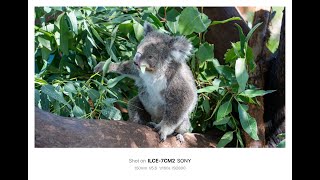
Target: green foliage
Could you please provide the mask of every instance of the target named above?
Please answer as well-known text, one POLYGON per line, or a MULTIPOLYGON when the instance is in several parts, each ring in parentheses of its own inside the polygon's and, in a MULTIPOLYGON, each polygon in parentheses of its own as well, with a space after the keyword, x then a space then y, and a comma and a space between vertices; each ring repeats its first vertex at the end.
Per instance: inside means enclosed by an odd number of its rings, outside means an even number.
POLYGON ((279 145, 278 143, 276 147, 279 148, 285 148, 285 133, 280 133, 282 134, 278 134, 277 137, 280 139, 282 140, 279 142, 279 145))
POLYGON ((156 28, 165 33, 176 35, 185 35, 194 46, 194 52, 188 63, 196 80, 199 100, 198 105, 191 117, 191 121, 194 132, 204 132, 212 128, 217 128, 225 132, 219 142, 217 147, 223 147, 233 140, 234 134, 238 145, 243 146, 241 130, 245 130, 254 140, 258 139, 256 120, 247 113, 249 103, 259 104, 255 97, 264 95, 273 91, 266 91, 258 89, 248 83, 249 73, 255 70, 255 65, 252 50, 247 44, 256 26, 245 37, 240 26, 236 25, 239 31, 240 41, 232 43, 232 47, 225 55, 225 64, 221 65, 214 55, 214 45, 206 42, 203 35, 209 26, 241 19, 237 16, 223 21, 212 21, 196 8, 190 7, 183 8, 163 7, 135 8, 129 7, 36 7, 35 42, 35 105, 43 109, 62 116, 85 118, 110 119, 115 120, 126 119, 128 115, 115 107, 115 103, 120 106, 126 108, 128 100, 138 94, 133 81, 127 77, 105 72, 111 62, 118 62, 132 59, 136 51, 136 47, 143 37, 143 23, 147 21, 156 28), (106 61, 102 75, 93 73, 93 69, 99 61, 106 61))
POLYGON ((227 132, 221 137, 221 138, 217 145, 217 147, 223 147, 227 144, 232 141, 233 137, 233 132, 231 131, 227 132))

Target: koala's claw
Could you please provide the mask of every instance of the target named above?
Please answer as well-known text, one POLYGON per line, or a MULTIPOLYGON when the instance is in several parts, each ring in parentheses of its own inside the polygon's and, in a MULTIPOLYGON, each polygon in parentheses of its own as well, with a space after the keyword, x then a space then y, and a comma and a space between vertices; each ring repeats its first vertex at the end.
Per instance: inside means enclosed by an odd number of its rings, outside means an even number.
POLYGON ((160 137, 160 143, 163 143, 166 139, 166 137, 162 134, 159 133, 160 137))
POLYGON ((148 122, 146 125, 151 128, 153 129, 156 128, 157 124, 154 122, 148 122))
POLYGON ((157 132, 159 132, 161 128, 161 127, 157 125, 158 126, 156 126, 152 129, 157 132))
POLYGON ((185 141, 184 138, 182 134, 178 134, 177 133, 176 138, 180 143, 183 143, 185 141))

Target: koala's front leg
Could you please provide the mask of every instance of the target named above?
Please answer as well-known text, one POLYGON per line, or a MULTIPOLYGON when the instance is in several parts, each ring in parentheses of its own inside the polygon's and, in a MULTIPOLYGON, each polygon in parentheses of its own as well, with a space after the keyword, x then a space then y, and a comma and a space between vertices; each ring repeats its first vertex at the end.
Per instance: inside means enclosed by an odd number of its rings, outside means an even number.
MULTIPOLYGON (((123 61, 125 62, 115 63, 111 62, 110 64, 107 72, 115 72, 121 74, 125 74, 130 76, 134 78, 139 76, 139 72, 138 68, 134 65, 133 61, 123 61)), ((105 63, 105 61, 100 61, 94 68, 94 72, 101 72, 103 71, 103 67, 105 63)))

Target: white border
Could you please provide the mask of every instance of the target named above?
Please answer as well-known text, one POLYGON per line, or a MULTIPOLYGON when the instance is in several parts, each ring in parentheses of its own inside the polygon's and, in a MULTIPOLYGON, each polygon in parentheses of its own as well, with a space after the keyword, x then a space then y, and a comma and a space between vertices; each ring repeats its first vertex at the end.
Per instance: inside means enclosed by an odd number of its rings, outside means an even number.
POLYGON ((46 0, 34 0, 28 2, 28 94, 28 163, 29 179, 36 180, 84 180, 121 179, 125 178, 154 179, 172 178, 195 179, 207 178, 218 179, 232 179, 261 180, 273 178, 276 179, 292 179, 292 98, 292 56, 292 2, 288 0, 231 0, 217 1, 209 0, 204 1, 198 0, 123 0, 114 1, 100 0, 57 0, 50 2, 46 0), (152 149, 108 148, 71 148, 67 149, 47 148, 34 148, 34 6, 65 6, 73 6, 151 6, 267 6, 286 6, 286 148, 280 149, 205 149, 201 148, 189 149, 152 149), (128 164, 129 158, 137 159, 154 158, 192 158, 192 163, 187 165, 187 171, 178 172, 166 171, 145 171, 141 172, 132 170, 132 164, 128 164))

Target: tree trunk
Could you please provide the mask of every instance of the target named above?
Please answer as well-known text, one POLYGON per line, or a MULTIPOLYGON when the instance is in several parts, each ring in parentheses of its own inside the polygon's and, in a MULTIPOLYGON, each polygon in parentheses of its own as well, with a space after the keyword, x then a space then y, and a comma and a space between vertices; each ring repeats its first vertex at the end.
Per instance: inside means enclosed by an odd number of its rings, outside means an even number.
MULTIPOLYGON (((260 9, 255 11, 253 22, 253 26, 261 22, 263 23, 256 29, 249 42, 249 46, 252 47, 255 61, 256 65, 257 65, 255 71, 249 74, 249 82, 257 87, 257 88, 264 89, 265 79, 265 73, 267 70, 267 55, 268 49, 266 45, 270 35, 269 26, 270 20, 270 14, 269 10, 264 9, 260 9)), ((259 140, 257 141, 253 140, 247 133, 243 131, 246 147, 265 147, 265 128, 263 114, 264 116, 264 110, 263 97, 257 97, 258 102, 259 101, 260 105, 253 104, 249 104, 249 108, 248 112, 251 116, 255 118, 257 123, 258 133, 259 140)))
POLYGON ((181 144, 175 137, 171 136, 166 139, 164 143, 159 143, 159 135, 150 128, 146 126, 130 122, 123 121, 99 120, 85 120, 58 116, 35 107, 35 147, 47 147, 62 148, 77 147, 112 148, 110 147, 118 148, 123 147, 127 148, 132 147, 152 147, 150 148, 160 147, 216 147, 216 141, 208 138, 203 135, 195 133, 188 133, 184 134, 185 142, 181 144))
POLYGON ((280 133, 285 132, 285 9, 283 13, 281 29, 279 45, 278 49, 274 58, 270 60, 270 66, 265 84, 265 89, 273 89, 277 91, 269 94, 264 97, 265 110, 264 119, 266 123, 266 139, 269 147, 273 147, 280 142, 280 139, 276 136, 280 133))
MULTIPOLYGON (((268 28, 271 20, 269 10, 259 9, 257 7, 255 12, 253 26, 259 22, 263 22, 253 35, 249 43, 252 48, 257 66, 255 72, 250 74, 249 82, 259 88, 269 90, 278 90, 270 95, 266 95, 264 100, 263 96, 258 98, 260 105, 249 104, 249 114, 257 120, 259 141, 254 141, 248 134, 244 132, 244 138, 246 147, 264 147, 268 140, 276 141, 274 137, 275 132, 279 132, 279 126, 282 133, 284 130, 284 96, 285 98, 284 89, 285 82, 284 75, 284 58, 285 54, 284 51, 285 47, 284 30, 285 25, 283 19, 279 49, 277 55, 276 60, 273 62, 269 61, 273 55, 266 46, 270 33, 268 28), (265 122, 267 122, 267 132, 266 132, 265 122)), ((205 37, 207 41, 215 45, 214 52, 214 56, 218 59, 221 64, 224 64, 224 55, 227 49, 231 48, 231 42, 239 41, 239 31, 235 28, 234 23, 238 23, 242 28, 245 35, 249 32, 250 29, 235 7, 217 7, 213 8, 209 8, 204 8, 203 11, 211 20, 224 20, 233 17, 241 17, 243 21, 235 21, 210 27, 205 37)))
POLYGON ((224 20, 233 17, 241 17, 242 21, 234 21, 223 24, 219 24, 214 26, 209 27, 208 31, 205 35, 205 39, 210 43, 214 44, 214 57, 218 59, 221 64, 224 64, 224 55, 226 51, 232 47, 230 42, 235 42, 239 41, 239 33, 237 29, 235 28, 234 24, 237 23, 242 27, 244 34, 248 33, 250 29, 247 24, 243 19, 236 8, 234 7, 204 7, 203 11, 211 20, 216 21, 224 20))

